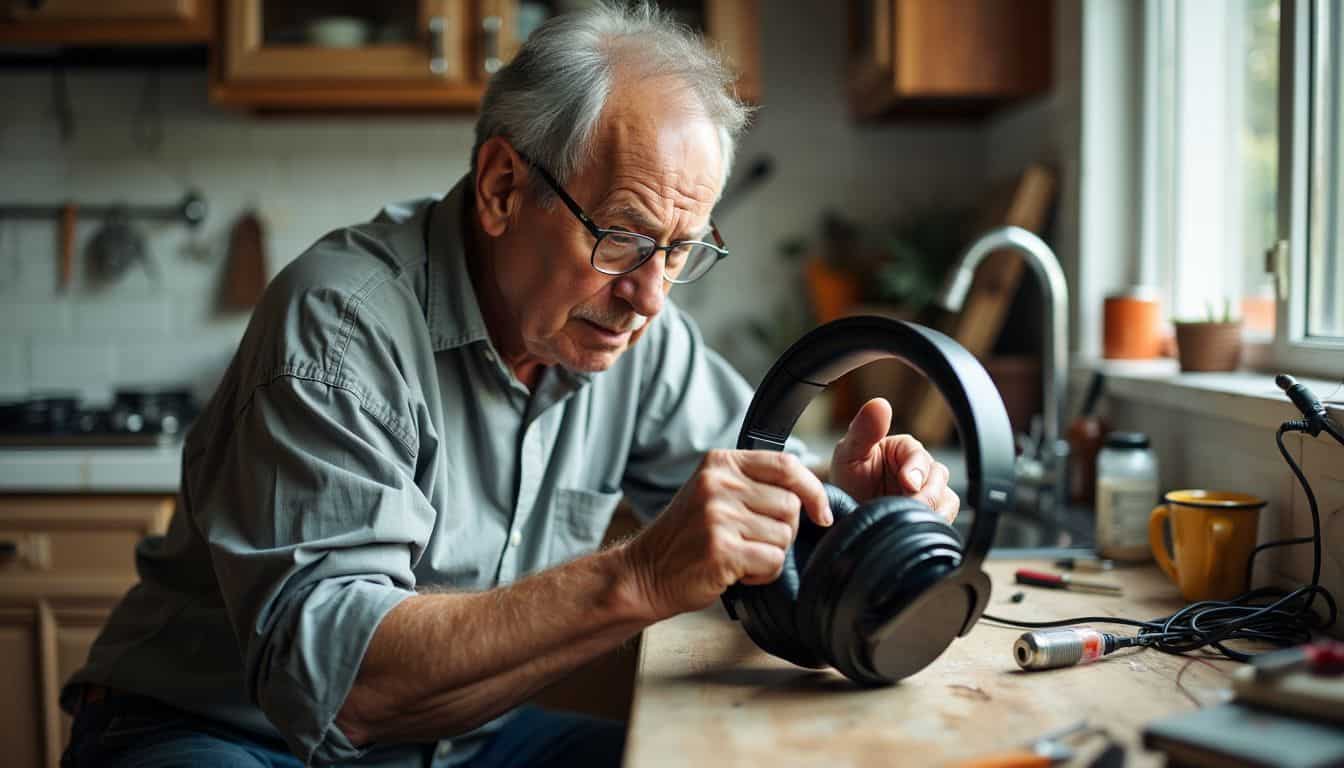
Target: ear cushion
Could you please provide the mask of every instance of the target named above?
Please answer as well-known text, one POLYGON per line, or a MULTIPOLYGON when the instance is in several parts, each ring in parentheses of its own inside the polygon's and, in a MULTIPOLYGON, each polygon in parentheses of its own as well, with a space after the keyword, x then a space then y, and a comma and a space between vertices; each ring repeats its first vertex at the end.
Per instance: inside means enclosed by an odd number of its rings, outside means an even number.
POLYGON ((740 597, 738 615, 746 631, 760 647, 769 653, 803 667, 820 668, 827 666, 827 662, 816 656, 799 641, 794 626, 795 603, 799 585, 799 578, 793 550, 785 552, 785 560, 780 576, 773 582, 763 585, 734 587, 740 597))
POLYGON ((860 505, 848 493, 836 486, 827 483, 823 484, 833 516, 833 525, 824 527, 817 524, 804 514, 800 518, 798 531, 793 547, 795 566, 800 577, 821 539, 834 529, 835 522, 849 516, 860 505))
POLYGON ((917 504, 923 509, 928 509, 915 500, 898 497, 885 497, 860 506, 847 516, 836 520, 815 547, 803 568, 795 613, 798 636, 804 645, 821 658, 830 661, 826 633, 816 610, 820 594, 836 570, 840 556, 856 541, 865 536, 873 525, 889 515, 907 507, 910 503, 917 504))
MULTIPOLYGON (((831 528, 819 526, 804 514, 800 519, 798 533, 793 546, 786 553, 780 576, 771 584, 738 588, 742 601, 744 627, 757 643, 767 652, 803 667, 820 668, 827 666, 827 662, 810 651, 797 637, 795 614, 801 572, 816 545, 831 528)), ((824 484, 833 515, 837 521, 849 515, 858 505, 847 493, 835 486, 824 484)))

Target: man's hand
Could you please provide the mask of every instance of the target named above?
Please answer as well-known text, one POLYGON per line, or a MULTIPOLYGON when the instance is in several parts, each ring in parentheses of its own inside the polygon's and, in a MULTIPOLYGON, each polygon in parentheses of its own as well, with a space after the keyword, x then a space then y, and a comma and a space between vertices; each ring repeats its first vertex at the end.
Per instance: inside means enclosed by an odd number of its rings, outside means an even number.
POLYGON ((947 467, 935 461, 918 440, 908 435, 888 436, 892 418, 892 406, 883 398, 875 398, 865 404, 850 424, 847 433, 834 448, 829 481, 846 491, 859 502, 886 495, 905 495, 917 497, 950 523, 955 517, 959 508, 959 497, 948 488, 949 474, 947 467))
POLYGON ((733 583, 766 584, 777 578, 797 531, 801 508, 819 525, 830 525, 832 517, 821 481, 792 454, 769 451, 716 450, 709 453, 662 514, 626 547, 627 556, 639 582, 640 597, 656 620, 707 606, 733 583))

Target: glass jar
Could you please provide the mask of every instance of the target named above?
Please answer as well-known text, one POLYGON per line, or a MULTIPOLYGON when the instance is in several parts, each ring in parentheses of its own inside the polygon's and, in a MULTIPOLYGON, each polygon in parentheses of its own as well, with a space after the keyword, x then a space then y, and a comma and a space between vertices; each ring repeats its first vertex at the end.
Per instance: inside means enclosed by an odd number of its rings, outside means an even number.
POLYGON ((1156 458, 1150 449, 1147 435, 1137 432, 1113 432, 1107 435, 1097 460, 1096 501, 1096 548, 1100 556, 1112 560, 1135 562, 1151 559, 1148 531, 1148 521, 1153 508, 1158 502, 1158 475, 1156 458))

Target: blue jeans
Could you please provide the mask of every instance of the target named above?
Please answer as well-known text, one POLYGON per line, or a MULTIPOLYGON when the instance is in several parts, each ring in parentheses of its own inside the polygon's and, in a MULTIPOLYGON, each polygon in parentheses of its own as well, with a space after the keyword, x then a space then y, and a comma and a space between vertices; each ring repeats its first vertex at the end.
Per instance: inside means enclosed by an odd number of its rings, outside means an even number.
MULTIPOLYGON (((62 759, 62 768, 298 768, 302 765, 281 740, 259 737, 203 717, 175 709, 147 697, 112 692, 103 700, 83 704, 74 720, 70 742, 62 759)), ((470 768, 512 768, 516 766, 620 766, 625 740, 625 723, 525 706, 466 764, 470 768)))

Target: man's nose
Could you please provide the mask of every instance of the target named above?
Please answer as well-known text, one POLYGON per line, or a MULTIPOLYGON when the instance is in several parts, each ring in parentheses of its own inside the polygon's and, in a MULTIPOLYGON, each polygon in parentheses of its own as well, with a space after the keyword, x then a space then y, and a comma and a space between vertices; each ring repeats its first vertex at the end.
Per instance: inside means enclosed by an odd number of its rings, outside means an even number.
POLYGON ((637 269, 619 277, 614 288, 616 296, 630 304, 635 311, 647 317, 652 317, 660 311, 665 297, 663 273, 664 269, 664 257, 662 253, 657 253, 637 269))

